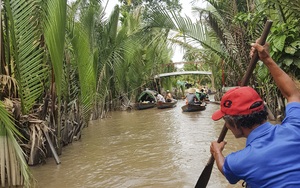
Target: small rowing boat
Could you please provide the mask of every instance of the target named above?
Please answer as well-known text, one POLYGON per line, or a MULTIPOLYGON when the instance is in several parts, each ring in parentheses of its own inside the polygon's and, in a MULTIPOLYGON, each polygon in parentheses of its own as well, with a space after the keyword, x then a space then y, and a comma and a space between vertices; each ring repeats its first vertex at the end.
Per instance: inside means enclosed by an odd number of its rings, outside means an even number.
POLYGON ((155 107, 156 104, 154 102, 144 101, 142 102, 136 103, 136 108, 139 110, 141 110, 155 107))
POLYGON ((136 108, 139 110, 141 110, 155 107, 156 103, 155 91, 151 90, 146 90, 144 91, 143 91, 140 95, 138 99, 138 102, 136 104, 136 108))
POLYGON ((156 103, 158 109, 172 108, 176 106, 177 102, 177 100, 173 100, 170 102, 166 102, 158 101, 157 104, 156 103))
POLYGON ((188 104, 181 107, 183 112, 188 112, 201 111, 206 109, 206 104, 204 103, 200 103, 202 104, 188 104))

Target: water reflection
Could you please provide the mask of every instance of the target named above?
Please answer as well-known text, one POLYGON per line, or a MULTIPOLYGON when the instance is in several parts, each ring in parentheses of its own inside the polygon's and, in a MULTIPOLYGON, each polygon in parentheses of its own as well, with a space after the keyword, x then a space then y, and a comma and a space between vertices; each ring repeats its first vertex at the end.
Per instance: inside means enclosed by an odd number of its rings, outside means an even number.
MULTIPOLYGON (((211 120, 211 114, 220 106, 210 103, 205 111, 183 113, 180 106, 184 105, 184 101, 179 101, 176 108, 168 109, 150 109, 138 111, 124 112, 114 112, 110 113, 110 118, 90 122, 90 126, 83 131, 82 139, 62 149, 64 154, 60 156, 61 164, 56 166, 54 159, 48 159, 45 165, 31 168, 38 182, 38 187, 48 188, 69 187, 75 188, 79 187, 104 188, 190 188, 194 186, 210 156, 209 147, 211 141, 217 139, 223 125, 223 121, 215 122, 211 120)), ((228 184, 225 179, 218 170, 215 165, 211 177, 208 187, 214 188, 227 187, 241 187, 241 184, 233 186, 228 184)), ((228 143, 225 150, 225 154, 243 147, 245 140, 235 139, 229 130, 226 137, 228 143)))

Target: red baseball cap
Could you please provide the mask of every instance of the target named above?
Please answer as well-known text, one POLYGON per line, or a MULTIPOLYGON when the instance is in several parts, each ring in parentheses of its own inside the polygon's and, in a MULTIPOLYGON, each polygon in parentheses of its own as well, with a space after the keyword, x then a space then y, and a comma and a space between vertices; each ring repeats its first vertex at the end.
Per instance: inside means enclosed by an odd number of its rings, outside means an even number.
POLYGON ((223 96, 221 100, 221 109, 217 110, 212 116, 212 119, 216 121, 217 120, 221 119, 224 115, 246 115, 251 114, 251 113, 256 111, 260 111, 264 109, 264 105, 263 101, 256 91, 253 88, 249 87, 237 87, 227 91, 223 96), (255 103, 259 104, 259 105, 253 108, 249 108, 255 103))

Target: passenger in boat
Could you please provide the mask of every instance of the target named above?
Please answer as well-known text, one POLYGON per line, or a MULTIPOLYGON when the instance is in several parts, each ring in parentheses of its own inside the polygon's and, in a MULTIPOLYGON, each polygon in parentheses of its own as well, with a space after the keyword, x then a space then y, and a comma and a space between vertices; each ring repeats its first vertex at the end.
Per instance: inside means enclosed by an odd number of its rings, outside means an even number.
POLYGON ((230 154, 225 157, 222 153, 226 143, 224 140, 220 143, 215 141, 211 143, 210 150, 215 159, 218 168, 231 184, 235 184, 240 180, 244 180, 249 187, 300 187, 300 154, 299 150, 300 146, 300 93, 294 82, 274 61, 270 56, 268 50, 268 44, 262 46, 257 43, 253 43, 250 54, 252 55, 255 50, 257 51, 260 59, 269 70, 277 86, 287 101, 287 105, 285 111, 285 117, 281 124, 273 125, 267 121, 267 111, 263 101, 256 91, 250 87, 240 87, 232 89, 226 92, 221 100, 221 108, 212 115, 212 120, 218 120, 222 118, 225 120, 225 125, 233 134, 237 138, 245 137, 247 139, 245 148, 236 152, 230 154))
POLYGON ((207 90, 203 88, 201 90, 201 101, 208 101, 209 99, 209 95, 208 97, 207 90))
POLYGON ((203 92, 204 94, 204 99, 205 101, 209 101, 209 96, 207 88, 206 90, 205 88, 203 92))
POLYGON ((197 104, 201 104, 202 103, 201 96, 201 91, 198 89, 197 88, 195 93, 197 100, 194 102, 197 104))
POLYGON ((159 93, 155 93, 155 97, 157 98, 157 101, 166 102, 164 97, 160 94, 159 93))
POLYGON ((195 104, 196 100, 197 102, 197 98, 195 94, 195 89, 193 88, 189 88, 188 91, 188 95, 187 93, 185 100, 187 105, 188 104, 193 104, 191 105, 195 104))
POLYGON ((166 102, 172 102, 174 100, 172 95, 170 91, 169 90, 165 91, 167 92, 166 95, 165 100, 166 98, 166 102))

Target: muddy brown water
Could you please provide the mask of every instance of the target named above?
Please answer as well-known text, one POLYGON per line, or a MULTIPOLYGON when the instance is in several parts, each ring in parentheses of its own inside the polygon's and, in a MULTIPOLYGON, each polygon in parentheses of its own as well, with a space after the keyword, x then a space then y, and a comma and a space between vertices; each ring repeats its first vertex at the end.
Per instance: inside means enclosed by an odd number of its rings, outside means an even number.
MULTIPOLYGON (((63 148, 63 154, 59 157, 61 161, 61 165, 56 165, 55 160, 51 158, 46 159, 46 164, 37 166, 30 167, 35 178, 36 178, 38 187, 43 188, 161 188, 192 188, 194 187, 210 156, 209 148, 211 140, 217 140, 218 137, 224 124, 223 120, 215 122, 211 120, 212 113, 219 108, 219 105, 213 104, 208 104, 205 111, 197 112, 182 112, 181 107, 185 102, 180 100, 175 108, 167 109, 159 109, 155 108, 143 110, 122 111, 110 112, 108 118, 89 122, 89 126, 83 130, 82 138, 63 148)), ((211 177, 207 187, 210 188, 221 188, 242 187, 240 182, 236 185, 230 185, 214 165, 211 177)), ((225 138, 227 144, 224 150, 225 155, 244 147, 245 139, 235 139, 229 130, 225 138)))

